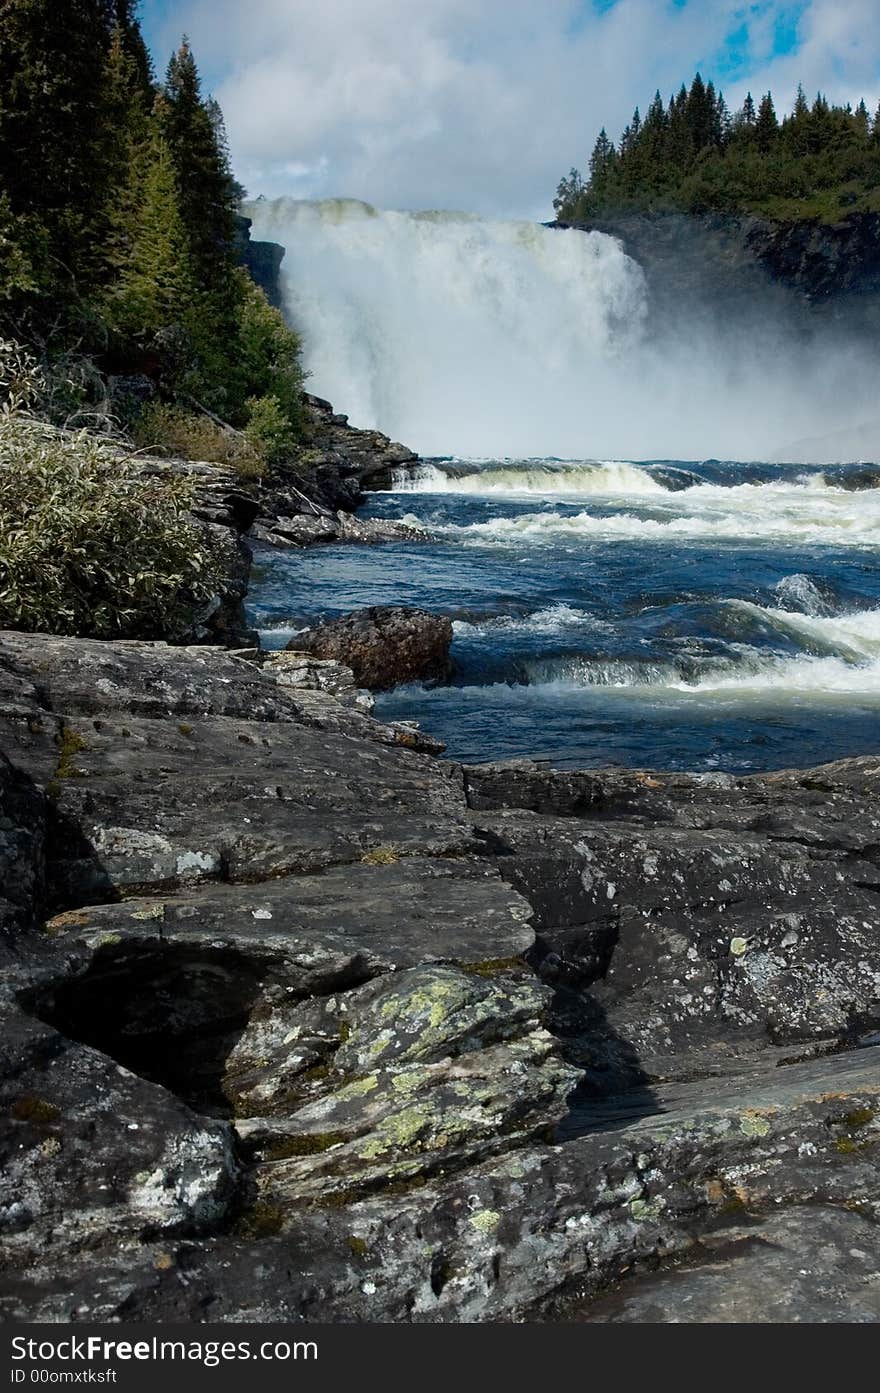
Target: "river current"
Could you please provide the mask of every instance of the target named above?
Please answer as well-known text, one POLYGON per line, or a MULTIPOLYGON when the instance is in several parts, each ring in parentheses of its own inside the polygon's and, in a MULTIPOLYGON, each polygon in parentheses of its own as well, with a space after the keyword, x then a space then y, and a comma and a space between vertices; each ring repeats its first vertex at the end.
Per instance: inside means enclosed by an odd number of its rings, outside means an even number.
POLYGON ((872 481, 864 468, 665 462, 505 460, 427 462, 388 493, 372 494, 364 515, 416 521, 431 533, 432 543, 259 552, 250 613, 267 647, 281 647, 295 631, 322 619, 372 604, 406 604, 448 614, 454 619, 454 678, 446 685, 412 685, 378 697, 379 718, 413 719, 447 744, 449 758, 477 761, 524 756, 545 757, 558 766, 623 766, 744 772, 805 765, 876 750, 880 744, 880 488, 852 487, 872 481))

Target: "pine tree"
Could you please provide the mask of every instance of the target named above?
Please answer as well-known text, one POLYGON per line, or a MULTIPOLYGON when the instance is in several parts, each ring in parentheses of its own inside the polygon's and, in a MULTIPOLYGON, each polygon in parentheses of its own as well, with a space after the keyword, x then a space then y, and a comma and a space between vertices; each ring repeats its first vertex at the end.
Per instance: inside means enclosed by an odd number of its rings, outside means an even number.
POLYGON ((743 126, 748 129, 754 128, 756 121, 756 111, 754 101, 751 92, 748 92, 746 96, 740 116, 740 121, 743 126))
POLYGON ((164 130, 177 170, 181 192, 182 211, 191 239, 196 273, 206 287, 224 280, 235 268, 236 220, 240 189, 231 173, 219 109, 202 99, 200 77, 187 39, 170 61, 165 85, 164 130))
POLYGON ((863 100, 856 106, 832 106, 821 92, 811 107, 800 87, 791 113, 780 125, 771 93, 763 94, 757 110, 751 93, 732 122, 722 93, 696 73, 689 90, 683 84, 665 109, 660 94, 656 92, 643 121, 636 111, 616 150, 603 129, 591 155, 589 183, 579 196, 582 217, 625 209, 680 208, 688 211, 713 210, 763 212, 772 217, 839 219, 842 210, 857 207, 873 209, 880 180, 880 106, 873 120, 863 100))
POLYGON ((589 161, 590 184, 596 186, 600 185, 610 171, 615 157, 615 148, 608 136, 606 130, 603 126, 598 137, 589 161))
POLYGON ((5 0, 0 9, 0 183, 13 215, 29 227, 33 246, 42 246, 45 259, 36 270, 35 281, 43 292, 43 310, 33 301, 27 308, 50 321, 57 319, 60 309, 83 303, 100 274, 100 225, 95 222, 95 208, 102 205, 105 167, 100 157, 102 82, 105 56, 109 47, 111 16, 107 0, 5 0))
POLYGON ((105 214, 106 229, 103 240, 106 252, 108 282, 127 258, 136 215, 138 193, 131 175, 150 136, 149 112, 142 71, 136 54, 132 54, 121 26, 116 24, 105 64, 103 83, 102 128, 104 136, 103 155, 106 167, 105 214))
POLYGON ((119 32, 123 48, 134 65, 133 70, 145 100, 150 100, 155 85, 152 61, 142 35, 139 23, 136 16, 137 0, 113 0, 113 29, 119 32))
POLYGON ((700 73, 697 73, 688 92, 686 114, 687 125, 695 151, 699 152, 713 143, 714 107, 714 93, 707 90, 700 73))
POLYGON ((143 343, 174 328, 184 338, 198 306, 198 293, 193 272, 190 243, 183 215, 175 162, 163 131, 163 98, 158 97, 147 142, 132 170, 132 218, 128 250, 112 295, 114 323, 118 331, 143 343))
POLYGON ((755 128, 755 135, 758 147, 763 152, 769 150, 778 132, 779 125, 771 93, 767 92, 762 98, 759 105, 755 128))

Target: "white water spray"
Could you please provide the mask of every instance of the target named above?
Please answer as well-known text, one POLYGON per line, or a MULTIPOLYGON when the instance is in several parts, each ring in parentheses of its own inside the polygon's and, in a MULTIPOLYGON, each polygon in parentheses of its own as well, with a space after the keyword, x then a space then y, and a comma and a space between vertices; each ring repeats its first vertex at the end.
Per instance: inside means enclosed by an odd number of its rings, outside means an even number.
POLYGON ((860 403, 876 401, 878 383, 873 358, 848 347, 799 344, 756 312, 754 334, 728 334, 722 324, 709 344, 704 327, 689 329, 686 305, 676 326, 650 314, 643 274, 613 237, 448 213, 381 212, 361 203, 341 200, 313 203, 282 199, 251 204, 254 235, 286 246, 283 274, 286 312, 303 334, 312 390, 328 397, 359 426, 378 427, 427 455, 596 458, 766 458, 807 433, 825 434, 866 414, 860 403))

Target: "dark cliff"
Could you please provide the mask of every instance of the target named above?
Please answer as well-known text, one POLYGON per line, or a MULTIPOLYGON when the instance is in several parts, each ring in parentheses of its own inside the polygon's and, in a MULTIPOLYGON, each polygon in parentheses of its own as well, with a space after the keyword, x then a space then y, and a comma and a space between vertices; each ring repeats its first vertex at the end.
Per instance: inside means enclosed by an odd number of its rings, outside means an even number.
POLYGON ((276 243, 251 240, 250 232, 252 220, 243 216, 238 217, 238 250, 241 264, 245 266, 254 282, 263 290, 270 303, 278 309, 283 309, 280 280, 280 269, 285 253, 285 248, 276 243))
POLYGON ((858 213, 836 225, 826 225, 813 220, 785 223, 738 215, 663 213, 624 213, 595 219, 588 224, 554 224, 600 231, 619 238, 627 251, 644 269, 652 295, 660 305, 686 298, 733 310, 755 295, 770 296, 769 307, 788 305, 790 314, 810 320, 856 318, 873 324, 880 321, 880 214, 858 213))

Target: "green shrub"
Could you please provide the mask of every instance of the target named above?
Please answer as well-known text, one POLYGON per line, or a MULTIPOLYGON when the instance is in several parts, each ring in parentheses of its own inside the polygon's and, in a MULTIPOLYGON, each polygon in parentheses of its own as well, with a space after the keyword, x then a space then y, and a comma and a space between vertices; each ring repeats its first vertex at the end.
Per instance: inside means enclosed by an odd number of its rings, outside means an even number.
POLYGON ((215 594, 225 569, 222 548, 186 514, 192 497, 189 484, 180 478, 143 476, 132 462, 118 458, 87 433, 67 434, 25 416, 18 410, 0 412, 0 627, 103 638, 182 637, 198 610, 215 594))
POLYGON ((277 465, 289 459, 296 447, 296 433, 278 398, 274 396, 251 397, 247 402, 248 421, 244 434, 256 452, 268 466, 277 465))
POLYGON ((144 449, 170 453, 190 460, 214 463, 232 468, 244 478, 253 479, 261 477, 264 471, 264 457, 247 434, 222 427, 207 416, 164 403, 151 403, 144 410, 132 428, 132 436, 136 444, 144 449))
POLYGON ((286 324, 280 311, 270 305, 263 292, 255 286, 245 272, 239 271, 238 341, 239 365, 245 399, 269 397, 275 398, 295 437, 302 438, 305 421, 305 412, 302 393, 306 375, 301 364, 301 343, 296 333, 286 324))

